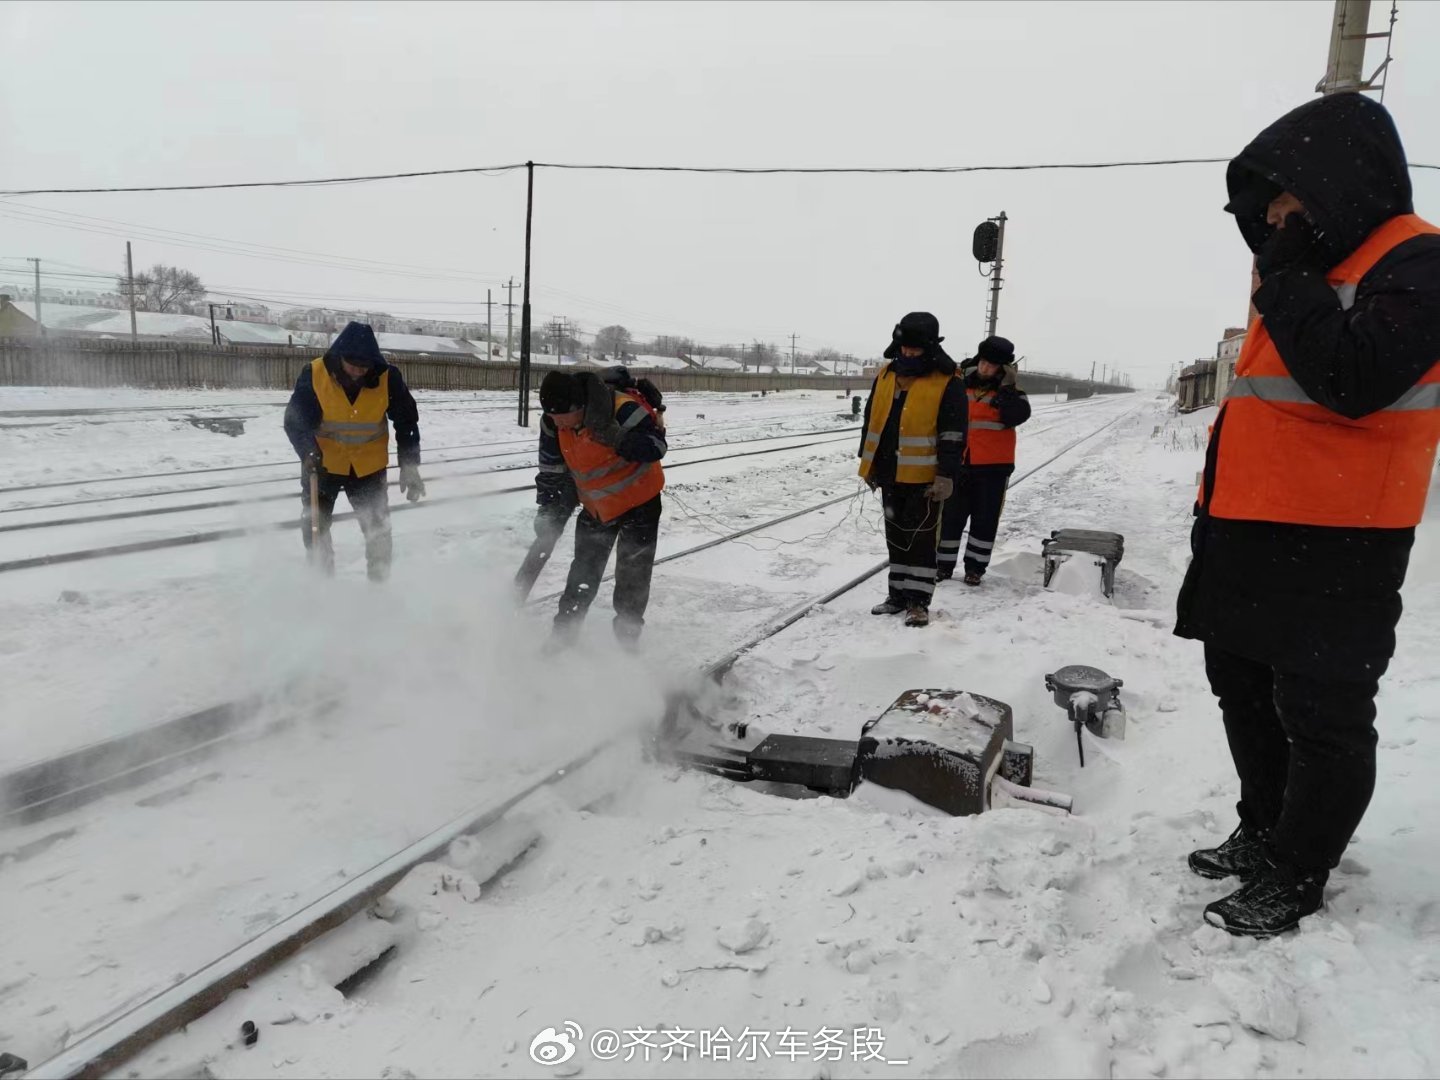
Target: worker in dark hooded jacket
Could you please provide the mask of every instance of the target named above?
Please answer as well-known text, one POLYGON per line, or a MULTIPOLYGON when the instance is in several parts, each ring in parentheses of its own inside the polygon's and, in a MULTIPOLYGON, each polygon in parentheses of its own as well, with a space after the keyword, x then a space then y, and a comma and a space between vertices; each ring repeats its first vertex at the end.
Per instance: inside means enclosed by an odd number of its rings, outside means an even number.
POLYGON ((576 520, 574 557, 554 622, 554 640, 561 645, 573 640, 596 595, 611 551, 616 550, 613 630, 623 646, 634 646, 643 628, 657 547, 664 475, 661 460, 667 451, 666 438, 658 409, 638 390, 616 390, 594 373, 550 371, 542 381, 539 392, 541 407, 555 431, 561 462, 573 483, 582 510, 576 520))
POLYGON ((1300 106, 1260 134, 1228 167, 1228 208, 1256 259, 1258 321, 1252 324, 1210 437, 1192 537, 1192 560, 1179 596, 1177 634, 1204 642, 1208 677, 1220 707, 1240 786, 1239 827, 1221 846, 1192 853, 1189 866, 1205 878, 1239 877, 1241 888, 1206 908, 1206 919, 1235 933, 1263 936, 1287 929, 1322 906, 1324 885, 1363 817, 1375 787, 1377 686, 1393 653, 1409 554, 1432 480, 1440 412, 1440 231, 1414 214, 1406 159, 1394 123, 1384 107, 1359 93, 1341 93, 1300 106))
MULTIPOLYGON (((580 500, 572 474, 565 464, 559 440, 559 433, 552 418, 541 411, 536 484, 537 509, 534 521, 535 538, 514 578, 517 602, 526 599, 555 548, 580 500)), ((625 366, 616 365, 605 369, 600 374, 601 380, 613 390, 638 393, 655 411, 657 420, 663 430, 665 406, 660 390, 647 378, 636 379, 625 366)))
POLYGON ((859 455, 859 473, 872 490, 881 490, 889 562, 888 597, 872 609, 872 614, 885 615, 905 612, 906 626, 926 627, 937 576, 937 541, 943 503, 951 496, 964 459, 968 422, 968 402, 962 382, 955 378, 956 364, 941 348, 938 319, 928 312, 911 312, 896 325, 883 356, 890 361, 878 372, 866 404, 859 455))
POLYGON ((1018 388, 1013 343, 1002 337, 990 336, 978 345, 975 357, 962 364, 960 374, 969 403, 969 430, 966 460, 953 495, 945 503, 938 553, 938 581, 951 579, 960 556, 962 535, 970 528, 964 556, 964 583, 971 586, 980 585, 991 561, 1009 481, 1015 466, 1016 428, 1029 420, 1032 411, 1026 393, 1018 388))
POLYGON ((328 574, 334 570, 334 556, 330 529, 336 498, 345 491, 364 535, 369 578, 378 582, 388 577, 392 553, 387 484, 389 453, 389 421, 394 426, 402 492, 413 503, 426 493, 420 474, 420 441, 417 406, 398 369, 385 361, 370 325, 350 321, 324 355, 301 370, 285 413, 284 428, 302 464, 302 528, 305 546, 328 574), (311 492, 312 474, 318 491, 318 536, 312 537, 311 492))

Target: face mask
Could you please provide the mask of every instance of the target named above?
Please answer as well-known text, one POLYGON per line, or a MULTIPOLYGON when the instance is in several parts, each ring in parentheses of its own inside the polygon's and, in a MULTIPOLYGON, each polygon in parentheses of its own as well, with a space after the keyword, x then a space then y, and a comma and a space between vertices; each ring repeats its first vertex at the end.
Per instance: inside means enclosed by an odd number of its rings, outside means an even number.
POLYGON ((892 361, 892 368, 897 375, 906 376, 917 376, 925 374, 930 368, 930 358, 925 355, 914 357, 907 357, 902 354, 892 361))

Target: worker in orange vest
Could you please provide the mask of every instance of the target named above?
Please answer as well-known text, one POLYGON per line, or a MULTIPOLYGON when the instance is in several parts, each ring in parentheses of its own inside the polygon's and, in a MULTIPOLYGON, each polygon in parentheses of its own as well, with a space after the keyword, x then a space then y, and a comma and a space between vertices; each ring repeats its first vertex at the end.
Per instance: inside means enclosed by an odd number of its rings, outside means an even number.
POLYGON ((1252 299, 1260 318, 1251 325, 1209 441, 1192 534, 1192 559, 1178 598, 1177 635, 1204 641, 1207 675, 1219 704, 1240 790, 1239 825, 1224 843, 1192 852, 1189 867, 1204 878, 1239 878, 1239 889, 1205 908, 1205 919, 1234 933, 1263 936, 1287 930, 1322 907, 1324 886, 1362 820, 1375 786, 1377 687, 1393 653, 1409 554, 1432 481, 1440 428, 1440 230, 1415 215, 1405 152, 1388 110, 1362 93, 1339 93, 1300 106, 1263 131, 1228 167, 1228 207, 1253 253, 1260 284, 1252 299))
POLYGON ((961 537, 969 526, 964 558, 964 584, 979 586, 992 557, 1009 480, 1015 468, 1016 428, 1030 419, 1031 410, 1027 395, 1017 385, 1013 343, 1002 337, 990 336, 979 344, 975 358, 962 363, 960 373, 968 400, 969 437, 966 460, 953 495, 945 504, 938 550, 938 581, 950 580, 960 559, 961 537))
MULTIPOLYGON (((514 579, 516 602, 523 602, 528 596, 579 504, 575 483, 561 452, 558 432, 549 416, 541 415, 537 454, 535 537, 514 579)), ((635 379, 626 367, 618 365, 601 370, 601 379, 613 389, 638 393, 659 415, 667 411, 661 393, 649 378, 635 379)))
POLYGON ((542 411, 556 430, 563 466, 573 480, 582 510, 576 520, 574 557, 555 620, 555 637, 562 643, 574 638, 598 590, 611 550, 616 549, 613 631, 624 646, 634 646, 641 632, 648 603, 657 543, 664 475, 661 460, 668 449, 661 414, 638 390, 615 390, 594 373, 551 371, 542 381, 539 394, 542 411))
POLYGON ((302 464, 302 533, 305 545, 325 573, 334 572, 334 555, 330 530, 335 503, 340 493, 345 491, 364 536, 368 576, 376 582, 388 577, 393 552, 388 501, 389 421, 395 431, 401 490, 412 503, 424 496, 425 488, 420 472, 420 440, 417 406, 398 369, 386 362, 370 325, 351 321, 323 355, 301 370, 285 413, 284 428, 302 464))

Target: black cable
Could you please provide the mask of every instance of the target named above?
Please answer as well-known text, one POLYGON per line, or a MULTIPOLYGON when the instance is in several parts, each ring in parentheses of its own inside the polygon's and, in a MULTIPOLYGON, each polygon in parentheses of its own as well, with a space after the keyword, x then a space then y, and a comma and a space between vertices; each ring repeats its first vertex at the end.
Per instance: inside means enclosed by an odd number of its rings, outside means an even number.
POLYGON ((525 167, 523 163, 486 167, 474 167, 300 180, 236 182, 201 184, 95 188, 34 189, 0 191, 2 197, 48 194, 76 194, 131 193, 285 187, 324 186, 437 176, 481 173, 499 175, 525 167))
POLYGON ((1047 163, 1000 165, 881 167, 756 167, 636 165, 552 163, 535 162, 535 168, 578 170, 697 173, 762 175, 788 174, 951 174, 980 172, 1085 169, 1101 169, 1198 164, 1226 164, 1232 159, 1225 157, 1078 163, 1047 163))
MULTIPOLYGON (((1230 161, 1228 157, 1094 162, 1072 162, 998 165, 881 167, 840 166, 836 167, 758 167, 639 165, 540 162, 299 180, 237 182, 201 184, 85 188, 23 189, 0 190, 0 197, 40 195, 130 193, 325 186, 440 176, 472 174, 500 175, 526 167, 570 170, 761 175, 862 174, 950 174, 1063 170, 1088 170, 1202 164, 1224 164, 1230 161)), ((1440 169, 1440 165, 1409 163, 1413 169, 1440 169)))

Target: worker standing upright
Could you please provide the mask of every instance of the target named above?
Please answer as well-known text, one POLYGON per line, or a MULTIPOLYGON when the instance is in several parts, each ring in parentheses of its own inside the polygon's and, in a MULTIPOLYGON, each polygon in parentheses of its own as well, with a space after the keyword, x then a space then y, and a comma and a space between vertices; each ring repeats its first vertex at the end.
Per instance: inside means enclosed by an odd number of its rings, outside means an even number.
POLYGON ((1016 428, 1030 419, 1031 409, 1026 393, 1018 388, 1013 343, 1002 337, 990 336, 979 344, 975 357, 960 366, 968 401, 969 429, 967 456, 954 494, 945 504, 938 554, 938 581, 951 579, 959 560, 962 534, 970 527, 964 555, 965 585, 980 586, 991 560, 1009 481, 1015 466, 1016 428))
POLYGON ((1189 867, 1204 878, 1239 878, 1239 888, 1205 907, 1206 920, 1236 934, 1264 936, 1290 929, 1322 907, 1324 887, 1363 818, 1376 785, 1376 695, 1394 649, 1410 552, 1433 479, 1440 424, 1440 230, 1415 214, 1405 153, 1390 113, 1362 93, 1337 93, 1298 107, 1261 132, 1228 166, 1229 205, 1261 280, 1252 300, 1260 318, 1251 324, 1231 383, 1214 421, 1195 509, 1191 561, 1179 594, 1176 634, 1204 642, 1204 662, 1239 783, 1238 826, 1224 843, 1191 852, 1189 867))
POLYGON ((539 392, 541 407, 555 429, 563 466, 572 480, 582 510, 576 521, 574 558, 555 619, 555 637, 562 644, 574 639, 597 592, 611 551, 617 547, 613 631, 624 646, 634 646, 641 632, 649 597, 657 543, 664 475, 660 462, 666 451, 666 438, 659 411, 638 391, 615 391, 594 373, 552 371, 543 378, 539 392))
POLYGON ((881 490, 889 562, 888 597, 872 609, 872 614, 883 615, 905 612, 905 626, 926 627, 937 576, 936 554, 942 504, 952 493, 962 465, 968 425, 967 400, 953 360, 942 350, 938 319, 928 312, 911 312, 896 325, 883 356, 890 361, 877 374, 866 405, 859 456, 859 473, 872 490, 881 490))
POLYGON ((420 440, 417 406, 398 369, 384 359, 370 325, 350 321, 324 355, 301 370, 285 413, 283 427, 302 463, 302 529, 305 546, 326 573, 334 573, 334 554, 330 530, 335 502, 340 492, 346 492, 365 539, 368 577, 376 582, 389 575, 392 547, 387 485, 389 453, 388 419, 394 425, 402 492, 414 503, 426 493, 420 474, 420 440))

